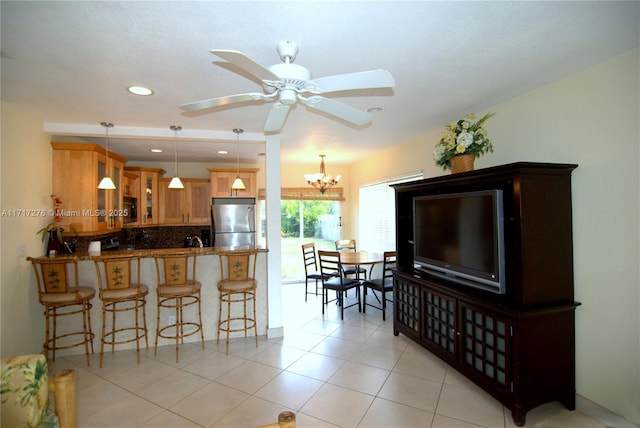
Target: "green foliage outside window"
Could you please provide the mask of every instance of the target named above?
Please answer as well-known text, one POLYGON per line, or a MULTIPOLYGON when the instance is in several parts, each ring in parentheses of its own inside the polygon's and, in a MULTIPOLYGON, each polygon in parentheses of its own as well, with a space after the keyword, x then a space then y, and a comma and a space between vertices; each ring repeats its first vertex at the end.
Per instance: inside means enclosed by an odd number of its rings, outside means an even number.
POLYGON ((283 200, 281 203, 281 217, 283 237, 299 237, 300 233, 300 201, 303 205, 304 238, 312 238, 317 236, 320 231, 315 228, 319 225, 319 217, 325 214, 335 214, 335 203, 328 201, 311 201, 283 200))

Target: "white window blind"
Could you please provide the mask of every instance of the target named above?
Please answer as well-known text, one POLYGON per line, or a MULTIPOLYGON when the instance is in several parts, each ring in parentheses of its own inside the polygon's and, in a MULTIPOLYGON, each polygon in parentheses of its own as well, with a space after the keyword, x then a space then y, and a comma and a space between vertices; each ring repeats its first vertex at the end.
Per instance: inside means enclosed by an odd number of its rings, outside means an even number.
POLYGON ((380 252, 387 251, 394 251, 396 246, 395 221, 395 190, 390 185, 421 179, 423 179, 422 172, 387 180, 383 182, 362 186, 359 191, 359 235, 357 247, 364 250, 380 252))

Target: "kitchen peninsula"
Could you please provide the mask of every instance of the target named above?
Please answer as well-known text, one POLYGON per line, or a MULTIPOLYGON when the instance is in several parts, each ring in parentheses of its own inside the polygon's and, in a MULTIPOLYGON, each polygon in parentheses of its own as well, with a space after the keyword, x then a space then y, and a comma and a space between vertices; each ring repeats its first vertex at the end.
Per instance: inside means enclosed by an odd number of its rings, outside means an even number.
MULTIPOLYGON (((174 248, 139 250, 123 251, 108 251, 109 255, 138 253, 141 257, 141 282, 149 287, 150 292, 147 298, 146 309, 146 317, 150 349, 153 349, 156 327, 156 310, 157 300, 155 291, 157 283, 154 255, 159 254, 190 252, 197 255, 196 260, 196 279, 201 282, 202 313, 204 336, 205 341, 215 340, 217 332, 218 300, 217 284, 220 278, 220 267, 218 253, 220 249, 212 247, 200 248, 174 248)), ((262 249, 258 252, 256 271, 257 288, 256 299, 257 324, 259 337, 267 334, 267 249, 262 249)), ((79 282, 84 286, 90 286, 98 289, 98 283, 95 265, 93 256, 86 252, 73 254, 79 259, 79 282)), ((99 340, 101 324, 101 303, 96 293, 91 311, 91 324, 97 339, 94 343, 94 347, 99 346, 99 340)), ((84 352, 78 347, 56 352, 61 356, 84 352)), ((59 324, 61 330, 71 329, 65 322, 77 322, 77 318, 71 317, 70 321, 63 318, 59 324)), ((116 351, 128 349, 135 349, 135 342, 116 346, 116 351)), ((157 346, 170 345, 175 345, 175 341, 160 338, 157 346)), ((194 342, 198 343, 200 339, 198 334, 185 338, 185 343, 194 342)), ((122 325, 132 323, 133 319, 126 319, 127 315, 133 317, 133 314, 123 313, 122 325)), ((194 308, 186 308, 184 318, 196 316, 190 312, 194 308)), ((236 337, 240 336, 244 337, 244 333, 236 333, 236 337)), ((164 324, 168 321, 164 319, 160 322, 164 324)))

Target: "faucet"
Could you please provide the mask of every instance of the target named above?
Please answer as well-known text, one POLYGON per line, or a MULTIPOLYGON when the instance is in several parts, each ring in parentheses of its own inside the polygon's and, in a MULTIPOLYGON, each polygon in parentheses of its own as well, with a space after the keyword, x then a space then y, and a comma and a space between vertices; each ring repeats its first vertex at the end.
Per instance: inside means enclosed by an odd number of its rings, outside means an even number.
POLYGON ((203 247, 203 243, 201 239, 198 235, 194 235, 191 239, 192 243, 192 247, 203 247))

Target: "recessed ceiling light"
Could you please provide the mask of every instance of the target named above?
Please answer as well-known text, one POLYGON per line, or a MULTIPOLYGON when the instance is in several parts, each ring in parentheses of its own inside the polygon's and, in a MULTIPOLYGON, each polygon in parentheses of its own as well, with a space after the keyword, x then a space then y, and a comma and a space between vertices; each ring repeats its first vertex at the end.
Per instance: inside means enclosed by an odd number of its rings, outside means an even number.
POLYGON ((150 149, 151 152, 156 153, 161 153, 164 151, 161 149, 150 149))
POLYGON ((370 107, 372 108, 368 108, 366 111, 370 113, 379 112, 383 110, 383 108, 381 107, 370 107))
POLYGON ((216 152, 218 153, 217 154, 225 155, 228 154, 228 151, 224 150, 220 150, 216 152))
POLYGON ((131 93, 136 95, 147 96, 148 96, 153 94, 153 90, 150 89, 145 87, 139 86, 131 86, 126 89, 131 93))

